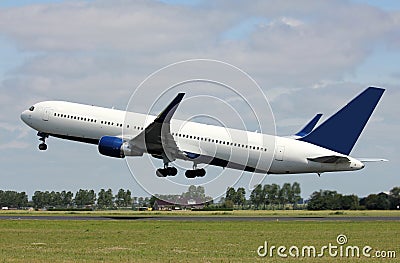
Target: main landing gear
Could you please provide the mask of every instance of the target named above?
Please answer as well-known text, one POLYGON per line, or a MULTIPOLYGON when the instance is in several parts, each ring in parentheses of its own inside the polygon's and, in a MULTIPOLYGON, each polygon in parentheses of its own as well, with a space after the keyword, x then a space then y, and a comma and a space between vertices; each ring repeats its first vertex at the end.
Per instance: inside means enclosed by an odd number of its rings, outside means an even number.
POLYGON ((185 175, 186 177, 191 179, 193 178, 200 177, 204 177, 206 173, 205 169, 201 168, 199 169, 187 170, 185 173, 185 175))
MULTIPOLYGON (((173 176, 177 175, 177 169, 174 167, 169 167, 167 162, 165 165, 164 163, 164 168, 160 168, 156 170, 156 174, 158 177, 162 177, 173 176)), ((198 177, 204 177, 206 173, 205 169, 202 168, 198 169, 197 170, 196 166, 195 164, 192 170, 188 170, 185 172, 185 176, 189 179, 192 179, 198 177)))
POLYGON ((202 168, 198 169, 197 170, 197 166, 195 163, 192 170, 188 170, 185 172, 185 176, 189 179, 195 178, 198 177, 204 177, 206 173, 205 169, 202 168))
POLYGON ((164 168, 161 168, 157 169, 156 174, 159 178, 160 177, 175 176, 177 173, 177 169, 174 167, 170 167, 166 165, 164 165, 164 168))
POLYGON ((41 138, 38 139, 43 142, 40 144, 39 145, 39 150, 43 151, 46 150, 47 150, 47 144, 45 142, 46 138, 50 137, 49 136, 48 134, 40 132, 39 131, 37 135, 41 138))

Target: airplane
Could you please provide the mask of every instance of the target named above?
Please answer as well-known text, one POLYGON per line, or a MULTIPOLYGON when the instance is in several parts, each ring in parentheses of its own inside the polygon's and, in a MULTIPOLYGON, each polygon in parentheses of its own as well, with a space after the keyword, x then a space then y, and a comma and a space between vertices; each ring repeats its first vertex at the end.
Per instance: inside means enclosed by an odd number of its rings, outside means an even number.
POLYGON ((178 159, 193 162, 193 169, 185 170, 185 177, 190 178, 203 177, 206 173, 205 168, 198 168, 199 163, 263 174, 287 174, 316 173, 320 175, 325 172, 354 171, 364 168, 364 162, 379 161, 388 161, 384 159, 356 159, 349 155, 385 90, 383 88, 369 87, 320 125, 313 129, 323 114, 318 114, 301 130, 293 136, 283 137, 193 122, 174 119, 173 116, 185 94, 180 92, 158 116, 149 115, 63 101, 46 101, 37 103, 21 113, 22 121, 38 132, 40 143, 39 150, 47 150, 46 138, 53 137, 97 145, 100 154, 111 157, 122 158, 129 156, 141 156, 145 153, 162 160, 165 166, 156 170, 156 175, 160 177, 175 176, 179 171, 170 164, 178 159))

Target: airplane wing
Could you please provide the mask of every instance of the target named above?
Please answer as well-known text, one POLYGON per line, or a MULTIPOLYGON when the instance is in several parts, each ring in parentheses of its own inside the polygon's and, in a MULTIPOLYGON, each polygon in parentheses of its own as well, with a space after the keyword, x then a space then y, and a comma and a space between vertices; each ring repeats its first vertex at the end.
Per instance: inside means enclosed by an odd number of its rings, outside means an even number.
POLYGON ((130 148, 140 148, 144 151, 158 158, 166 158, 169 162, 174 161, 178 157, 183 157, 184 155, 182 151, 180 151, 171 133, 170 128, 170 121, 178 106, 184 97, 185 93, 179 93, 165 109, 158 115, 154 121, 145 128, 142 132, 132 139, 128 141, 130 148))
POLYGON ((350 162, 350 159, 346 157, 342 156, 337 156, 334 155, 330 156, 324 156, 313 158, 308 158, 306 159, 314 162, 323 163, 346 163, 350 162))

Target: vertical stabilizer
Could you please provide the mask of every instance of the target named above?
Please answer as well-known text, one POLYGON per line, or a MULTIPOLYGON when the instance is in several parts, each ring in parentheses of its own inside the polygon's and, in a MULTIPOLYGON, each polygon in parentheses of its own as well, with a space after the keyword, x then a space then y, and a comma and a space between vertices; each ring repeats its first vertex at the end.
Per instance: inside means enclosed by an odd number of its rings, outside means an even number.
POLYGON ((385 90, 381 88, 369 87, 356 97, 340 110, 315 129, 310 133, 299 140, 311 143, 346 155, 350 153, 365 126, 379 101, 385 90))

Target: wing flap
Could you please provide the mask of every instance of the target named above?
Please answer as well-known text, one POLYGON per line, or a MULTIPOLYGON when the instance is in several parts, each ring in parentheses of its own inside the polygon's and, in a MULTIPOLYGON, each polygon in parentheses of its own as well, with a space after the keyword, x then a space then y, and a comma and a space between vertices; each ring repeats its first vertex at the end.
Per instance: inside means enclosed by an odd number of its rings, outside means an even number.
POLYGON ((349 163, 350 161, 350 159, 346 157, 342 156, 337 156, 334 155, 330 156, 323 156, 312 158, 307 158, 307 160, 320 163, 349 163))

